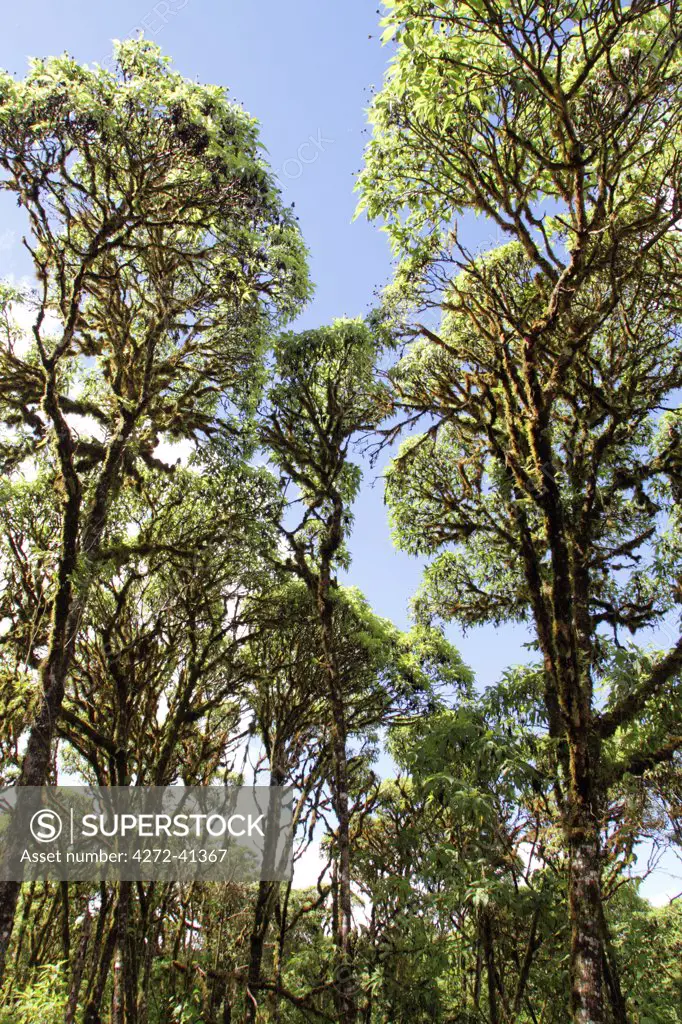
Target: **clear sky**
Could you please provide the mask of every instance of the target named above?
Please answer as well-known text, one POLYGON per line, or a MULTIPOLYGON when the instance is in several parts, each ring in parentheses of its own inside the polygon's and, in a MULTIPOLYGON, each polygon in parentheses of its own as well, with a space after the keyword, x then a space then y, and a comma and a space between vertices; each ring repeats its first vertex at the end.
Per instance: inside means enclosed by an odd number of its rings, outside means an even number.
MULTIPOLYGON (((29 58, 67 52, 80 61, 106 63, 111 58, 111 40, 144 34, 169 54, 180 73, 203 82, 220 84, 261 123, 261 136, 286 201, 294 204, 311 257, 311 270, 317 294, 299 324, 310 328, 342 315, 364 315, 391 274, 388 242, 376 226, 352 219, 356 202, 353 187, 367 137, 365 114, 373 87, 379 88, 390 52, 380 45, 379 12, 373 0, 259 0, 34 0, 22 0, 5 10, 0 45, 0 67, 22 76, 29 58)), ((378 469, 366 468, 364 488, 355 508, 356 526, 352 547, 354 561, 349 577, 369 598, 376 612, 406 627, 408 602, 419 582, 422 563, 392 550, 378 469)), ((453 626, 447 631, 483 686, 493 683, 506 666, 529 658, 522 645, 528 636, 521 627, 475 630, 465 637, 453 626)), ((21 232, 26 230, 21 211, 6 202, 0 205, 0 276, 27 274, 31 268, 21 245, 21 232)), ((469 245, 495 241, 484 222, 477 227, 468 222, 469 245)), ((647 894, 680 887, 660 873, 647 894)))

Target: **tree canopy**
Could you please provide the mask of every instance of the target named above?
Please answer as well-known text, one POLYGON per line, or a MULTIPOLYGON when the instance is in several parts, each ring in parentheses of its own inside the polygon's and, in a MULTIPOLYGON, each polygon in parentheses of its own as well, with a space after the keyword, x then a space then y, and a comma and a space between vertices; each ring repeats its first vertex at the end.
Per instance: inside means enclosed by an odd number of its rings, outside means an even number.
POLYGON ((396 271, 373 313, 300 330, 294 321, 312 295, 304 241, 267 165, 257 123, 220 88, 187 80, 145 39, 118 44, 112 71, 62 56, 32 61, 24 80, 0 73, 0 186, 24 213, 34 287, 0 284, 0 568, 0 782, 14 786, 55 784, 66 775, 106 787, 284 785, 292 790, 294 879, 287 881, 0 882, 0 1024, 361 1024, 681 1024, 681 904, 655 908, 641 895, 638 879, 682 844, 682 641, 676 621, 682 601, 680 359, 682 28, 675 2, 390 0, 383 26, 394 57, 369 113, 372 134, 359 180, 360 210, 384 225, 393 247, 396 271), (384 493, 395 546, 426 561, 408 629, 383 618, 354 584, 353 551, 366 525, 355 504, 370 457, 388 456, 384 493), (477 678, 449 640, 448 624, 487 630, 519 621, 530 630, 529 657, 495 679, 477 678), (498 237, 489 245, 467 245, 467 219, 477 215, 498 237))

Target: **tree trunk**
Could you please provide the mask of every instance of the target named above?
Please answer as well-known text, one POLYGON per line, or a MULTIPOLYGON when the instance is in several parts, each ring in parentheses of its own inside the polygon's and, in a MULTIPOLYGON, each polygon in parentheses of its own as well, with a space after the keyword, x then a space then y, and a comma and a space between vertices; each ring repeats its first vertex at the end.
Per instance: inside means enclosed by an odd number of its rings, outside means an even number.
POLYGON ((81 984, 84 972, 92 922, 89 910, 86 905, 85 914, 81 933, 81 937, 72 971, 71 983, 65 1015, 65 1024, 74 1024, 81 984))
POLYGON ((120 886, 118 927, 118 961, 120 965, 120 975, 119 979, 125 1024, 137 1024, 137 953, 135 937, 135 926, 132 917, 132 881, 121 881, 120 886))
POLYGON ((259 884, 258 893, 254 910, 254 916, 250 939, 250 951, 244 1019, 246 1024, 255 1024, 258 1014, 258 994, 260 986, 264 945, 270 919, 270 911, 272 896, 276 883, 269 881, 261 880, 259 884))
MULTIPOLYGON (((26 933, 31 909, 34 901, 37 883, 34 881, 29 884, 27 895, 25 893, 22 909, 21 921, 14 954, 14 960, 17 965, 21 962, 21 954, 26 933)), ((13 982, 17 980, 15 975, 13 982)))
POLYGON ((344 539, 344 501, 336 486, 338 473, 345 460, 345 455, 339 455, 333 470, 324 458, 319 474, 324 482, 322 492, 331 505, 320 540, 318 572, 310 569, 306 547, 298 541, 292 541, 299 574, 315 601, 321 636, 321 650, 327 685, 327 698, 330 712, 330 733, 332 752, 332 806, 337 820, 338 876, 338 900, 334 915, 334 936, 338 953, 333 987, 339 1024, 357 1024, 357 986, 354 974, 352 948, 352 905, 350 839, 350 810, 347 751, 347 731, 343 689, 335 651, 333 594, 338 590, 338 584, 332 577, 332 569, 344 539))
POLYGON ((340 998, 340 1019, 343 1024, 354 1024, 357 1014, 355 983, 353 970, 351 941, 352 935, 352 901, 350 845, 350 824, 345 719, 343 700, 331 698, 333 720, 331 731, 334 765, 333 807, 337 820, 338 872, 338 907, 337 930, 340 959, 336 971, 336 985, 340 998))
POLYGON ((611 1006, 614 1024, 628 1024, 627 1002, 622 990, 617 960, 612 943, 608 925, 602 903, 601 910, 601 919, 603 943, 603 968, 604 978, 611 1006))
POLYGON ((336 934, 339 956, 335 974, 335 990, 339 996, 337 1000, 340 1024, 355 1024, 357 1016, 356 988, 352 958, 352 908, 349 791, 347 756, 347 734, 344 702, 333 647, 333 607, 327 592, 319 601, 324 656, 327 670, 331 716, 330 730, 334 771, 332 794, 332 802, 337 821, 338 871, 338 913, 336 917, 336 934))
MULTIPOLYGON (((51 749, 55 723, 60 711, 64 696, 65 682, 69 659, 53 648, 48 657, 42 671, 43 692, 39 710, 30 732, 19 781, 20 786, 43 786, 49 775, 51 760, 51 749)), ((2 881, 0 885, 0 987, 3 983, 7 952, 10 943, 21 883, 14 881, 2 881)), ((66 621, 63 630, 59 630, 60 635, 66 635, 66 621)))
POLYGON ((532 917, 526 949, 521 963, 511 1014, 512 1021, 516 1020, 521 1011, 532 964, 536 952, 540 944, 536 937, 540 916, 540 908, 536 907, 532 917))
POLYGON ((4 980, 7 952, 11 938, 14 919, 20 888, 20 883, 11 881, 1 881, 0 886, 0 986, 4 980))
POLYGON ((68 881, 61 881, 60 886, 62 901, 62 958, 67 962, 70 958, 71 940, 69 914, 70 910, 69 885, 68 881))
POLYGON ((111 1024, 124 1024, 124 994, 122 976, 122 963, 120 951, 115 960, 114 967, 113 986, 111 1020, 111 1024))
POLYGON ((154 954, 158 947, 159 921, 163 921, 163 915, 172 883, 168 884, 162 889, 161 914, 157 917, 155 912, 156 900, 156 882, 152 881, 146 891, 142 882, 137 882, 138 900, 140 908, 140 932, 142 947, 142 966, 140 971, 139 988, 137 999, 137 1016, 138 1024, 148 1024, 149 1010, 149 994, 154 954))
POLYGON ((481 939, 485 961, 486 969, 489 1014, 490 1024, 500 1024, 497 997, 496 974, 492 929, 489 912, 484 910, 481 917, 481 939))
POLYGON ((571 926, 571 1005, 574 1024, 605 1024, 602 965, 603 948, 602 939, 601 874, 599 848, 599 831, 596 816, 582 803, 570 815, 567 842, 569 853, 569 910, 571 926))
POLYGON ((116 948, 118 916, 118 911, 116 910, 112 924, 107 934, 106 939, 102 948, 97 970, 96 980, 83 1017, 83 1024, 101 1024, 101 1009, 107 979, 116 948))
MULTIPOLYGON (((245 1024, 255 1024, 258 1014, 258 996, 262 972, 262 964, 265 941, 271 918, 273 899, 278 891, 279 883, 261 878, 254 910, 254 918, 250 938, 250 951, 245 1009, 245 1024)), ((272 793, 268 803, 268 823, 265 848, 263 852, 263 874, 273 874, 276 867, 277 847, 279 835, 279 814, 282 800, 275 800, 272 793)), ((269 785, 272 790, 283 785, 285 780, 285 772, 282 766, 282 751, 279 737, 275 734, 270 754, 271 766, 269 785)))

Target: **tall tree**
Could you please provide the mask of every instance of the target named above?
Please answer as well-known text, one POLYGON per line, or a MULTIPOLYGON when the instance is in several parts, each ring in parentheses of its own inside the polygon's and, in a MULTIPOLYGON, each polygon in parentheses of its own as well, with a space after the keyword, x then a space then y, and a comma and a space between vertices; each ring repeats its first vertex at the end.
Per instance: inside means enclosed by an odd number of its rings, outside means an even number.
MULTIPOLYGON (((160 439, 191 440, 217 430, 229 407, 251 408, 262 379, 261 362, 269 331, 297 310, 307 291, 304 252, 296 226, 281 206, 274 184, 261 159, 256 124, 218 88, 191 83, 172 71, 156 47, 139 40, 118 45, 116 73, 83 66, 66 56, 33 62, 26 80, 0 75, 0 187, 14 196, 27 215, 29 249, 38 286, 32 295, 3 290, 0 407, 5 468, 15 469, 47 447, 54 469, 54 485, 59 494, 58 536, 49 603, 50 630, 41 669, 42 697, 31 726, 19 784, 42 785, 47 778, 55 727, 93 570, 112 505, 141 467, 160 468, 155 452, 160 439), (12 314, 18 303, 30 312, 28 345, 12 314)), ((9 882, 0 887, 0 977, 12 923, 18 886, 9 882)))
POLYGON ((276 347, 276 383, 270 388, 261 426, 262 439, 282 473, 283 486, 289 486, 290 499, 303 507, 298 523, 293 510, 280 528, 289 552, 285 567, 304 581, 312 597, 319 626, 320 654, 325 674, 333 758, 333 805, 338 824, 339 894, 336 927, 339 956, 338 1013, 344 1024, 353 1024, 357 1013, 355 983, 352 966, 352 913, 347 714, 335 637, 335 621, 339 611, 337 571, 348 561, 346 543, 352 518, 350 509, 360 482, 360 467, 350 461, 352 443, 380 421, 385 412, 385 394, 373 377, 378 343, 369 328, 360 321, 341 320, 328 327, 282 337, 276 347))
MULTIPOLYGON (((272 784, 293 786, 296 791, 294 830, 298 847, 315 818, 326 821, 332 864, 339 861, 338 821, 327 821, 328 799, 320 800, 320 780, 325 794, 329 791, 335 808, 334 743, 335 723, 328 695, 327 669, 320 655, 321 639, 315 599, 303 581, 289 580, 286 586, 272 592, 268 601, 259 601, 256 616, 261 625, 249 641, 248 652, 254 662, 255 689, 251 700, 272 784)), ((457 687, 469 676, 458 655, 438 630, 418 627, 404 634, 389 621, 376 616, 357 589, 338 586, 334 601, 333 644, 344 711, 347 740, 348 811, 351 858, 360 845, 364 823, 376 798, 377 780, 370 766, 377 749, 377 731, 395 721, 416 720, 435 702, 435 689, 457 687)), ((263 1004, 258 988, 273 992, 276 1000, 291 997, 282 983, 282 973, 292 976, 291 962, 300 917, 330 907, 333 937, 338 938, 334 915, 340 886, 336 877, 331 886, 321 881, 329 872, 322 870, 313 899, 305 910, 290 913, 291 887, 261 881, 254 911, 245 1019, 253 1022, 263 1004), (275 909, 280 934, 274 945, 274 980, 267 979, 264 942, 275 909)), ((340 981, 345 981, 347 965, 326 964, 331 976, 321 967, 309 992, 300 995, 300 979, 295 979, 300 999, 311 1012, 324 1012, 340 981)), ((360 976, 354 959, 353 970, 358 1008, 363 1019, 360 976)), ((351 862, 354 881, 362 883, 351 862)))
POLYGON ((679 323, 682 97, 682 25, 676 3, 563 2, 529 5, 513 0, 465 0, 448 3, 393 0, 388 29, 399 46, 385 87, 372 106, 374 132, 360 186, 368 214, 385 218, 401 262, 390 296, 399 307, 398 320, 417 342, 393 373, 395 404, 413 420, 429 416, 429 430, 406 441, 390 472, 388 495, 400 545, 411 551, 436 554, 420 599, 422 610, 472 625, 529 619, 544 661, 544 695, 549 730, 563 774, 556 796, 568 858, 573 1020, 578 1024, 605 1022, 600 838, 607 770, 604 745, 628 730, 633 744, 620 772, 670 759, 681 744, 678 715, 682 641, 678 638, 643 670, 614 685, 605 661, 604 631, 640 630, 653 625, 679 601, 680 551, 673 532, 679 520, 682 451, 675 395, 682 383, 679 323), (464 211, 483 213, 508 243, 482 256, 471 255, 458 240, 456 215, 464 211), (633 727, 664 693, 670 713, 653 743, 643 749, 633 727), (442 325, 415 322, 414 310, 443 310, 442 325))

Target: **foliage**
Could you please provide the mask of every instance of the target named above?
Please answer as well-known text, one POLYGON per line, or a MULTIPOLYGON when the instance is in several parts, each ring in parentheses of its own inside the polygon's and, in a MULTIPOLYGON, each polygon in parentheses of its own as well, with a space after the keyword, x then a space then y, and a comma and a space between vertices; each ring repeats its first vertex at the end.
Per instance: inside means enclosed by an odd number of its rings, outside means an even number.
POLYGON ((46 964, 38 969, 34 981, 14 995, 10 1006, 0 1007, 0 1023, 5 1024, 34 1024, 37 1020, 44 1024, 63 1024, 66 994, 63 964, 46 964))
MULTIPOLYGON (((385 86, 371 108, 373 135, 360 181, 361 209, 384 220, 400 263, 385 303, 385 322, 412 343, 390 373, 397 423, 393 435, 424 420, 423 433, 406 437, 388 473, 387 494, 397 543, 412 553, 433 555, 415 606, 420 617, 454 619, 467 626, 527 620, 542 660, 544 720, 555 763, 545 762, 539 785, 552 790, 548 809, 565 849, 571 941, 571 1015, 576 1024, 607 1020, 606 999, 618 1021, 627 1013, 602 904, 609 886, 600 849, 613 823, 609 799, 617 782, 678 759, 682 644, 678 628, 659 656, 621 648, 620 633, 641 634, 677 609, 680 568, 674 531, 679 515, 681 457, 678 398, 681 382, 679 307, 680 223, 681 54, 677 4, 548 3, 538 7, 505 0, 467 0, 453 4, 394 0, 386 22, 398 46, 385 86), (458 237, 457 217, 466 211, 484 214, 507 240, 482 253, 469 252, 458 237), (438 329, 425 314, 434 308, 442 313, 438 329)), ((489 1013, 494 1021, 505 999, 488 960, 489 1013)))
POLYGON ((263 158, 257 124, 220 89, 185 80, 146 40, 120 43, 114 72, 62 57, 33 61, 26 80, 0 74, 0 184, 26 213, 36 289, 0 284, 0 568, 0 775, 3 783, 56 781, 65 770, 102 785, 230 784, 248 778, 293 789, 295 864, 317 868, 305 887, 277 882, 0 883, 0 968, 8 950, 0 1024, 266 1024, 428 1024, 680 1024, 682 920, 678 900, 656 909, 640 897, 632 873, 639 844, 680 854, 682 645, 677 627, 653 645, 650 631, 676 617, 681 596, 680 235, 681 28, 675 3, 391 0, 385 26, 395 57, 370 113, 374 133, 360 180, 362 209, 384 221, 396 255, 396 277, 373 315, 293 333, 285 329, 310 296, 304 245, 263 158), (428 561, 407 632, 377 614, 350 577, 354 505, 362 480, 361 454, 398 439, 385 479, 395 545, 428 561), (450 619, 464 629, 522 621, 531 628, 533 661, 478 682, 446 636, 450 619), (488 251, 468 253, 459 236, 460 216, 480 213, 507 238, 488 251))

